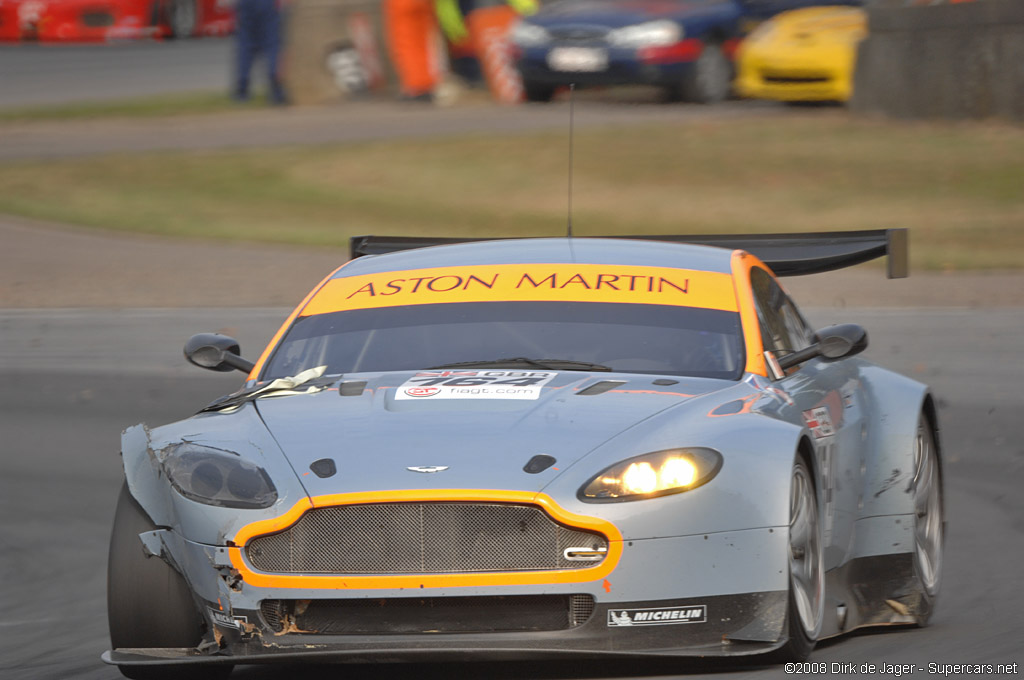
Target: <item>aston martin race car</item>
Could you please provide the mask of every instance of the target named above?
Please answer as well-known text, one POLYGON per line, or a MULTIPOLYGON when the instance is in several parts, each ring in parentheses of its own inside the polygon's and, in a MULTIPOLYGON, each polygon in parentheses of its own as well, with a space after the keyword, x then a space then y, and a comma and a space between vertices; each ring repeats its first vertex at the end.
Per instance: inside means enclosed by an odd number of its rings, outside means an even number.
POLYGON ((243 358, 236 340, 217 334, 194 335, 184 346, 187 360, 206 369, 247 373, 243 386, 179 423, 125 430, 121 450, 125 475, 110 543, 108 609, 112 649, 102 656, 130 678, 163 677, 170 667, 188 666, 187 677, 225 677, 234 665, 286 661, 619 658, 765 655, 773 661, 806 659, 817 641, 865 626, 928 623, 940 588, 944 529, 941 456, 935 403, 927 387, 863 360, 867 331, 854 323, 812 330, 776 276, 823 272, 887 254, 891 276, 906 274, 906 232, 892 230, 767 236, 512 239, 451 243, 443 239, 355 238, 352 258, 303 299, 255 362, 243 358))

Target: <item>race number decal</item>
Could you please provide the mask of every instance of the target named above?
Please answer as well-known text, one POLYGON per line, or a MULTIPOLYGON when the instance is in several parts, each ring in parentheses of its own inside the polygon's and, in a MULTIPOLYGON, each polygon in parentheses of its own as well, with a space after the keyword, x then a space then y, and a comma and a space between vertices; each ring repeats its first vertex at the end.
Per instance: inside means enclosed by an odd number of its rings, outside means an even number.
POLYGON ((444 370, 446 371, 427 371, 418 373, 397 388, 396 399, 403 400, 470 399, 521 399, 534 400, 539 398, 542 388, 558 374, 554 372, 482 370, 458 371, 444 370))

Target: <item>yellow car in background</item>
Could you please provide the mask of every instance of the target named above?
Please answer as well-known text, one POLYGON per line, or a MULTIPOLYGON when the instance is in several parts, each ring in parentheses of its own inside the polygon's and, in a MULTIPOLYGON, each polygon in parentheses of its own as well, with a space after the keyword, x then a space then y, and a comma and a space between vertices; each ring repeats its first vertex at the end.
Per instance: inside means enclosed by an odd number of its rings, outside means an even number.
POLYGON ((866 12, 861 8, 845 6, 826 6, 800 9, 784 12, 764 22, 741 43, 736 56, 737 74, 735 85, 736 93, 743 97, 795 102, 830 101, 846 102, 852 95, 857 45, 867 34, 866 12))

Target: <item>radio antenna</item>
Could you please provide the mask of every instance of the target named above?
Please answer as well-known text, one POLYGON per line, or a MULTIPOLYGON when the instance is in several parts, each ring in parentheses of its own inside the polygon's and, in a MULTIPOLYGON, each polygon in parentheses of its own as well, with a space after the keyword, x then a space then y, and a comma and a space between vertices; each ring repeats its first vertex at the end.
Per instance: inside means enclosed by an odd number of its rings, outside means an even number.
POLYGON ((573 183, 573 148, 574 132, 573 128, 574 118, 574 98, 575 84, 571 83, 569 87, 569 157, 568 180, 568 207, 567 230, 567 237, 571 239, 573 237, 572 228, 572 205, 573 183))

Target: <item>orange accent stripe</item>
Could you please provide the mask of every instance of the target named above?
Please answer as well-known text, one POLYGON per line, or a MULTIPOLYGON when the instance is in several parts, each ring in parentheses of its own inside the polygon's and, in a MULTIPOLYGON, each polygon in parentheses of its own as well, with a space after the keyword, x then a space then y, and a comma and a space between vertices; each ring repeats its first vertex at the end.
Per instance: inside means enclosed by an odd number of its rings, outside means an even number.
POLYGON ((731 262, 736 294, 736 303, 740 312, 741 323, 743 328, 746 354, 746 372, 767 377, 767 369, 763 353, 763 345, 751 283, 750 270, 755 267, 760 267, 771 273, 771 270, 756 257, 742 250, 735 250, 732 255, 731 262))
POLYGON ((673 396, 688 398, 694 397, 699 395, 694 394, 674 392, 655 390, 635 390, 614 389, 607 391, 610 393, 639 394, 647 394, 673 396))
POLYGON ((323 589, 385 589, 557 584, 589 582, 604 579, 613 571, 622 555, 622 535, 614 525, 605 520, 566 511, 545 494, 521 491, 444 489, 440 490, 395 490, 318 496, 300 501, 281 516, 252 523, 240 529, 229 552, 231 562, 246 583, 258 587, 323 589), (471 501, 528 504, 538 506, 559 522, 577 528, 601 533, 609 539, 608 554, 600 564, 590 568, 535 572, 508 572, 457 574, 354 576, 271 574, 253 570, 243 557, 242 550, 248 542, 259 536, 284 530, 292 526, 310 509, 346 505, 391 502, 416 502, 421 501, 471 501))
POLYGON ((423 304, 500 301, 560 301, 655 304, 737 311, 736 300, 729 274, 671 268, 582 264, 515 264, 448 267, 391 272, 336 278, 325 284, 301 313, 305 316, 349 310, 423 304))
POLYGON ((712 411, 708 413, 707 417, 712 418, 721 418, 750 413, 754 405, 762 396, 762 394, 758 393, 743 398, 742 401, 743 405, 739 411, 729 413, 717 414, 714 411, 721 406, 717 406, 712 411))
POLYGON ((350 260, 337 268, 322 280, 317 286, 312 289, 302 301, 291 313, 272 338, 248 375, 246 380, 256 380, 265 363, 287 330, 305 307, 321 288, 329 281, 345 266, 351 262, 350 260))

